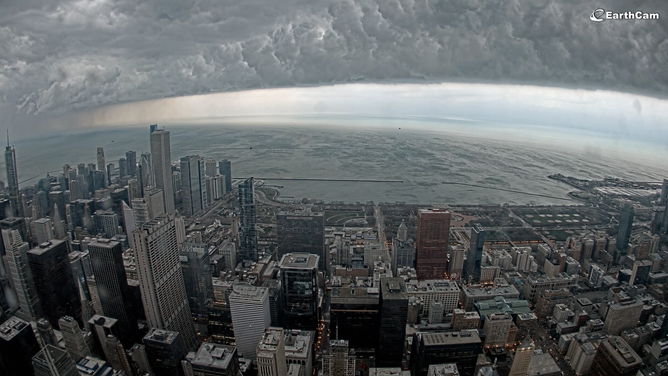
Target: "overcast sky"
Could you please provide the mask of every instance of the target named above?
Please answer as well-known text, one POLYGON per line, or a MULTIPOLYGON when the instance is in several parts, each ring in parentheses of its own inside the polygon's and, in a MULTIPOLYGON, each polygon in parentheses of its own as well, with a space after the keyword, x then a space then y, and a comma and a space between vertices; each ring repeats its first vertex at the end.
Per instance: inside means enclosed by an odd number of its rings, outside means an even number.
MULTIPOLYGON (((0 120, 10 128, 50 126, 50 119, 65 114, 86 112, 102 106, 161 98, 262 88, 327 85, 354 82, 468 82, 524 84, 640 93, 664 99, 668 89, 668 2, 664 0, 648 1, 580 1, 545 0, 529 1, 419 0, 149 0, 140 2, 133 0, 1 0, 0 5, 0 120), (623 11, 660 12, 659 21, 619 21, 591 22, 588 17, 595 8, 623 11)), ((643 114, 643 100, 624 98, 638 114, 643 114)), ((299 111, 309 112, 310 104, 299 111)), ((570 95, 565 102, 579 97, 570 95)))

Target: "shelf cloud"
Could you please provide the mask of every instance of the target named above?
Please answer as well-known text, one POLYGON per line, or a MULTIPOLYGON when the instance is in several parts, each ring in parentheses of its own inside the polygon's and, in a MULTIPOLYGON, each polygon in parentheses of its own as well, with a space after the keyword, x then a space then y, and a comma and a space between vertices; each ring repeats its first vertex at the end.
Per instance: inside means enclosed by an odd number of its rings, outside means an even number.
POLYGON ((0 3, 0 105, 21 115, 61 113, 141 100, 259 88, 324 85, 340 83, 397 81, 424 82, 449 81, 548 85, 641 92, 662 97, 668 90, 668 44, 668 1, 608 1, 604 2, 541 0, 533 2, 448 0, 280 0, 151 0, 139 2, 128 0, 6 0, 0 3), (662 20, 627 20, 592 22, 589 15, 597 8, 624 11, 658 12, 662 20))

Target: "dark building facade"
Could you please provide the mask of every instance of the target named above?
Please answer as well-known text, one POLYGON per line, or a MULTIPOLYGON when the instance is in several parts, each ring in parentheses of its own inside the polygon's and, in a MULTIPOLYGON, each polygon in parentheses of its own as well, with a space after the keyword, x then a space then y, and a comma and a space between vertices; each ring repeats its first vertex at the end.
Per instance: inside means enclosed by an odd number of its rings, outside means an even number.
POLYGON ((319 261, 318 270, 325 270, 326 255, 325 252, 325 228, 324 213, 296 212, 292 213, 282 212, 277 215, 277 234, 278 256, 279 260, 284 255, 288 253, 307 253, 319 255, 319 261))
POLYGON ((120 243, 106 239, 98 239, 88 243, 88 251, 94 274, 99 298, 105 315, 117 319, 120 333, 118 337, 124 345, 129 347, 133 342, 133 334, 137 332, 138 328, 133 305, 133 296, 128 284, 123 261, 122 247, 120 243))
POLYGON ((378 367, 400 367, 402 363, 405 339, 408 310, 408 297, 406 291, 406 287, 403 278, 385 278, 381 277, 380 296, 380 322, 378 346, 376 349, 376 363, 378 367))
POLYGON ((30 323, 22 320, 17 317, 12 317, 0 325, 0 374, 10 376, 21 376, 33 374, 32 358, 41 350, 30 323))
POLYGON ((418 216, 416 251, 416 270, 418 279, 444 279, 447 271, 447 253, 449 242, 449 233, 451 213, 444 209, 419 209, 418 216))
POLYGON ((152 329, 143 339, 147 356, 153 371, 156 375, 173 376, 178 376, 182 375, 182 370, 181 361, 187 354, 182 350, 186 348, 181 343, 181 336, 178 332, 156 329, 152 329))
POLYGON ((634 209, 632 204, 628 203, 624 204, 619 222, 619 230, 617 235, 616 244, 616 261, 619 262, 624 255, 626 255, 631 234, 633 224, 634 216, 634 209))
POLYGON ((459 332, 437 333, 417 333, 414 338, 411 362, 412 362, 411 368, 414 376, 427 376, 430 364, 456 363, 461 376, 473 376, 477 361, 478 355, 482 353, 482 342, 477 331, 463 331, 459 332))
POLYGON ((330 338, 337 340, 348 340, 350 348, 355 349, 356 354, 362 354, 369 353, 374 356, 380 337, 380 300, 378 292, 373 289, 355 287, 343 286, 341 287, 332 287, 330 293, 330 338))
POLYGON ((79 297, 78 288, 70 268, 67 244, 63 241, 54 239, 28 251, 28 258, 36 290, 46 317, 53 327, 57 327, 60 316, 72 316, 82 327, 82 307, 79 297))
POLYGON ((611 336, 601 342, 598 348, 590 370, 590 375, 595 376, 635 376, 642 365, 642 360, 638 355, 621 337, 611 336))
POLYGON ((183 243, 179 251, 181 268, 183 272, 183 276, 187 295, 191 313, 195 316, 207 314, 207 307, 213 300, 213 287, 211 275, 211 267, 207 244, 183 243))
POLYGON ((471 228, 470 242, 464 267, 464 280, 468 282, 477 282, 480 280, 481 270, 481 265, 484 242, 484 238, 485 232, 480 224, 474 224, 471 228))
POLYGON ((239 200, 240 222, 239 227, 240 245, 239 254, 242 260, 256 262, 258 261, 256 218, 256 208, 254 200, 254 182, 252 177, 239 184, 239 200))
POLYGON ((219 173, 225 177, 224 179, 225 191, 226 192, 231 192, 232 190, 232 180, 231 173, 232 175, 231 162, 228 160, 223 160, 219 162, 219 173))
POLYGON ((283 256, 280 263, 281 282, 283 299, 284 315, 284 327, 288 329, 296 329, 315 330, 318 322, 318 295, 317 272, 319 256, 311 254, 301 253, 290 253, 283 256))

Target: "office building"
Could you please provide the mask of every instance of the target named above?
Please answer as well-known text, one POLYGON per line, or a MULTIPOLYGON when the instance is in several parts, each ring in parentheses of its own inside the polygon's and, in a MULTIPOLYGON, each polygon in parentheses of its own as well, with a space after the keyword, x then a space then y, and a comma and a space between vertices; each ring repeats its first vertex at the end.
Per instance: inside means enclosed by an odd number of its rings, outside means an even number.
POLYGON ((573 294, 565 288, 555 290, 547 289, 540 292, 535 308, 535 312, 538 318, 542 319, 552 315, 555 305, 562 304, 570 305, 573 299, 573 294))
POLYGON ((322 360, 322 372, 323 376, 355 376, 355 351, 350 349, 349 349, 347 340, 330 340, 328 348, 323 351, 322 360))
POLYGON ((380 303, 379 289, 346 285, 341 285, 337 279, 331 288, 330 297, 330 339, 347 339, 350 348, 360 352, 372 352, 374 356, 379 341, 380 303))
POLYGON ((109 185, 109 182, 107 178, 107 175, 104 170, 106 166, 104 151, 102 147, 97 147, 97 168, 98 170, 103 172, 104 180, 104 185, 105 187, 109 185))
POLYGON ((5 254, 3 257, 8 276, 11 280, 17 297, 20 309, 15 315, 26 321, 34 321, 43 316, 42 308, 32 275, 27 254, 29 247, 28 243, 22 241, 19 231, 15 230, 2 230, 2 236, 4 243, 5 254))
POLYGON ((180 159, 182 205, 184 215, 189 216, 197 215, 203 212, 208 206, 206 188, 205 164, 204 159, 198 156, 187 156, 180 159))
POLYGON ((478 282, 480 279, 482 255, 483 252, 485 231, 480 224, 474 224, 470 230, 470 239, 468 251, 464 268, 464 280, 469 283, 474 282, 478 282))
POLYGON ((634 350, 619 337, 615 336, 611 336, 606 339, 602 340, 599 346, 590 370, 590 375, 595 376, 635 376, 642 365, 642 360, 634 350))
POLYGON ((122 179, 129 176, 128 170, 128 166, 126 158, 120 158, 118 162, 119 166, 119 177, 122 179))
POLYGON ((231 162, 228 160, 223 160, 219 162, 219 173, 224 176, 225 186, 225 192, 231 192, 232 190, 232 179, 231 162))
POLYGON ((458 331, 472 329, 479 329, 481 320, 480 319, 480 315, 476 312, 467 312, 461 309, 454 309, 452 315, 452 320, 451 322, 453 331, 458 331))
POLYGON ((180 333, 185 353, 196 348, 197 340, 188 303, 180 261, 175 220, 168 215, 158 217, 144 224, 133 233, 133 240, 135 247, 135 260, 142 294, 141 295, 148 325, 153 328, 175 331, 180 333))
POLYGON ((276 216, 277 222, 277 238, 278 254, 279 258, 288 253, 301 253, 314 254, 319 256, 318 270, 325 270, 326 255, 325 250, 325 228, 324 213, 320 212, 315 212, 305 211, 303 212, 281 212, 276 216))
POLYGON ((284 337, 285 357, 287 366, 296 365, 300 365, 305 375, 311 375, 313 371, 314 345, 316 335, 315 331, 298 330, 284 329, 284 337))
POLYGON ((515 287, 516 286, 508 284, 501 286, 485 286, 487 287, 480 286, 462 287, 461 292, 461 300, 464 310, 469 311, 473 311, 475 302, 481 302, 494 299, 499 297, 510 300, 511 299, 519 299, 520 293, 515 287))
POLYGON ((48 345, 32 358, 32 362, 35 376, 79 376, 76 364, 69 356, 66 351, 52 345, 48 345))
POLYGON ((529 276, 524 280, 523 298, 531 303, 536 304, 539 296, 538 292, 548 289, 555 290, 563 288, 567 288, 569 289, 576 284, 577 279, 569 276, 562 273, 558 276, 529 276))
POLYGON ((299 253, 288 253, 283 256, 279 264, 280 268, 285 325, 289 329, 298 329, 315 330, 318 322, 318 310, 319 306, 318 297, 317 270, 318 266, 319 256, 311 254, 299 253))
POLYGON ((403 221, 399 227, 397 236, 392 241, 392 260, 393 272, 396 276, 397 269, 403 267, 408 267, 413 268, 415 259, 415 245, 413 239, 408 239, 410 238, 403 239, 403 235, 407 237, 407 229, 405 224, 403 221))
POLYGON ((25 214, 23 211, 23 207, 20 202, 20 195, 16 161, 16 156, 14 147, 9 145, 9 138, 5 153, 5 167, 7 179, 7 194, 8 192, 13 217, 24 218, 25 214))
POLYGON ((182 337, 179 332, 152 328, 149 332, 143 339, 147 356, 149 360, 151 368, 156 375, 172 375, 177 376, 182 374, 182 366, 181 362, 185 357, 187 353, 185 349, 191 346, 182 343, 182 337))
POLYGON ((233 325, 237 348, 241 357, 247 358, 251 359, 255 357, 255 349, 266 328, 270 326, 271 320, 268 289, 266 288, 253 286, 243 283, 238 283, 233 286, 233 290, 229 297, 229 301, 233 325))
POLYGON ((284 333, 282 328, 270 327, 265 330, 256 348, 256 361, 258 365, 258 376, 281 376, 287 374, 287 365, 285 355, 284 333))
POLYGON ((87 245, 100 301, 104 314, 118 320, 119 332, 119 338, 127 348, 133 343, 133 334, 138 330, 137 319, 134 314, 132 294, 128 285, 123 258, 123 251, 120 242, 105 239, 92 239, 87 245))
POLYGON ((644 304, 639 300, 627 298, 619 302, 610 302, 609 301, 605 318, 603 330, 609 334, 614 335, 618 335, 623 331, 627 329, 632 329, 636 327, 643 309, 644 304))
POLYGON ((48 241, 54 239, 54 235, 51 220, 47 218, 40 218, 31 222, 30 226, 31 230, 31 234, 36 244, 40 244, 48 241))
POLYGON ((508 313, 495 313, 486 315, 483 328, 486 335, 485 342, 485 347, 504 347, 508 344, 511 344, 514 340, 514 333, 510 330, 514 325, 512 316, 508 313))
POLYGON ((420 209, 418 213, 418 227, 416 249, 416 269, 418 279, 444 279, 447 274, 447 253, 449 242, 449 233, 451 213, 444 209, 420 209))
POLYGON ((127 175, 132 176, 136 176, 137 170, 137 163, 136 152, 134 151, 129 151, 125 153, 126 157, 127 171, 127 175))
POLYGON ((528 338, 523 341, 521 345, 517 347, 512 363, 510 371, 509 376, 525 376, 529 368, 535 347, 536 346, 528 338))
POLYGON ((90 333, 85 332, 80 328, 78 323, 71 316, 64 316, 59 319, 59 327, 65 344, 65 348, 70 357, 76 362, 87 356, 92 356, 92 352, 90 346, 91 342, 90 333))
POLYGON ((448 263, 448 275, 451 280, 460 280, 463 274, 466 250, 460 245, 455 246, 450 246, 450 253, 448 263))
POLYGON ((170 132, 156 128, 150 134, 150 140, 151 156, 153 164, 153 168, 154 182, 156 187, 162 190, 164 207, 165 213, 171 215, 175 215, 174 196, 174 192, 172 182, 171 153, 170 138, 170 132))
POLYGON ((118 215, 110 210, 105 210, 103 211, 97 210, 93 216, 94 226, 95 224, 95 230, 97 234, 102 234, 109 239, 115 236, 119 233, 118 229, 119 225, 118 215))
POLYGON ((207 305, 214 300, 211 267, 207 244, 187 243, 183 243, 179 251, 186 292, 190 309, 193 315, 207 315, 207 305))
POLYGON ((82 324, 82 309, 77 286, 70 268, 67 245, 65 241, 55 239, 50 242, 43 243, 27 252, 30 268, 37 293, 42 306, 43 313, 54 327, 58 325, 58 320, 63 316, 72 316, 78 323, 82 324))
POLYGON ((458 303, 460 298, 460 290, 456 282, 445 280, 423 280, 416 283, 412 283, 406 286, 407 294, 410 297, 414 297, 418 298, 423 302, 424 310, 420 312, 422 315, 430 305, 432 301, 436 301, 441 302, 444 314, 448 314, 458 307, 458 303))
POLYGON ((256 223, 256 209, 254 199, 254 183, 252 177, 239 184, 239 211, 240 220, 239 227, 240 247, 239 251, 240 257, 244 262, 249 261, 254 262, 258 262, 257 234, 256 223))
POLYGON ((620 262, 621 258, 626 255, 630 238, 633 225, 634 215, 634 209, 633 204, 627 203, 623 206, 619 222, 619 229, 617 234, 616 243, 616 256, 615 261, 620 262))
POLYGON ((477 330, 443 333, 420 332, 416 333, 413 342, 413 348, 411 360, 411 366, 414 376, 428 376, 429 365, 438 364, 456 363, 460 373, 463 375, 472 375, 476 366, 478 356, 482 351, 482 343, 477 330))
POLYGON ((136 343, 127 351, 128 360, 131 366, 134 371, 134 374, 138 374, 142 375, 147 374, 152 374, 145 345, 136 343))
POLYGON ((11 317, 0 325, 0 375, 17 376, 32 375, 34 372, 32 365, 32 357, 40 351, 40 345, 39 345, 30 323, 17 317, 11 317))
POLYGON ((403 278, 381 278, 380 295, 380 329, 378 345, 376 352, 376 365, 380 367, 394 367, 401 366, 401 362, 404 352, 404 345, 406 333, 406 327, 408 311, 408 297, 405 284, 403 278))
POLYGON ((223 376, 238 376, 239 372, 239 362, 236 347, 219 344, 204 342, 199 348, 197 352, 191 352, 187 354, 186 358, 182 363, 186 376, 190 375, 223 376))
POLYGON ((137 174, 140 179, 141 185, 142 190, 147 187, 151 186, 155 186, 153 177, 153 173, 151 155, 148 151, 141 154, 139 164, 139 168, 138 172, 141 171, 141 174, 137 174))

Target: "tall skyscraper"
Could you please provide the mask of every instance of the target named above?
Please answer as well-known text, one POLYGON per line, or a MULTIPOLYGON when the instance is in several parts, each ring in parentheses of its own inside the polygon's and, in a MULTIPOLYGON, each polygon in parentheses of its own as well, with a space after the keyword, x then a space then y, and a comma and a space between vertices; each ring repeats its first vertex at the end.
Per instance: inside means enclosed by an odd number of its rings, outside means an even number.
POLYGON ((134 151, 127 151, 126 154, 127 171, 129 176, 136 176, 137 168, 137 163, 136 152, 134 151))
POLYGON ((121 179, 127 176, 129 176, 128 172, 128 168, 127 159, 125 158, 120 158, 118 162, 119 164, 119 176, 121 179))
POLYGON ((0 374, 11 376, 21 376, 34 374, 32 363, 32 357, 40 351, 40 346, 29 322, 24 321, 17 317, 11 317, 0 325, 0 374))
POLYGON ((416 269, 418 279, 441 279, 445 278, 447 267, 447 253, 449 241, 449 233, 451 213, 444 209, 420 209, 418 213, 418 225, 416 261, 416 269))
POLYGON ((211 267, 207 244, 183 243, 180 250, 181 262, 181 268, 183 272, 185 286, 191 313, 195 315, 202 315, 206 316, 208 304, 213 301, 213 289, 211 267))
POLYGON ((324 213, 318 212, 302 211, 304 212, 281 212, 276 216, 277 222, 277 236, 278 254, 279 258, 288 253, 301 253, 314 254, 319 256, 318 270, 325 270, 326 253, 325 250, 325 228, 324 213))
POLYGON ((181 189, 184 215, 191 216, 202 213, 208 207, 206 189, 205 163, 204 159, 198 156, 187 156, 180 159, 181 175, 181 189))
POLYGON ((143 339, 148 358, 152 369, 156 375, 182 375, 182 367, 181 362, 188 352, 183 350, 187 347, 183 343, 183 334, 178 332, 153 328, 143 339))
POLYGON ((485 232, 480 224, 476 223, 471 227, 470 231, 471 231, 469 247, 464 267, 464 278, 465 282, 478 282, 480 278, 481 268, 481 263, 484 244, 484 236, 485 232))
POLYGON ((633 224, 634 216, 634 209, 632 204, 627 203, 623 206, 619 222, 619 227, 616 244, 617 254, 616 261, 619 262, 626 253, 631 234, 633 224))
POLYGON ((100 301, 104 314, 118 320, 120 339, 127 348, 133 343, 133 335, 138 329, 137 322, 132 304, 132 294, 128 286, 123 259, 123 251, 120 242, 105 239, 93 239, 87 246, 95 278, 100 301))
POLYGON ((9 144, 9 135, 7 138, 7 145, 5 153, 5 163, 7 178, 7 193, 8 191, 13 216, 22 218, 26 216, 20 203, 20 195, 16 163, 15 148, 9 144))
POLYGON ((105 187, 109 185, 109 180, 108 182, 106 171, 105 173, 106 163, 105 158, 104 151, 102 147, 98 147, 97 150, 97 168, 98 170, 103 172, 104 180, 104 185, 105 187))
POLYGON ((71 316, 80 324, 82 324, 82 309, 77 285, 70 269, 67 242, 55 239, 47 243, 43 243, 27 252, 30 267, 37 292, 42 305, 42 310, 52 326, 56 327, 61 316, 71 316))
POLYGON ((268 288, 254 286, 244 283, 238 283, 233 286, 233 290, 229 297, 229 301, 237 349, 242 357, 252 359, 256 357, 256 347, 264 332, 265 328, 269 327, 271 322, 270 306, 268 288))
POLYGON ((112 238, 118 234, 119 219, 117 214, 110 210, 97 210, 93 216, 94 226, 95 224, 95 230, 97 234, 103 234, 107 238, 112 238))
POLYGON ((379 345, 376 351, 376 365, 379 367, 400 367, 402 363, 406 333, 406 327, 408 311, 408 297, 405 284, 403 278, 387 278, 381 277, 380 298, 380 330, 379 345))
POLYGON ((91 334, 82 330, 77 322, 71 317, 65 316, 59 319, 59 328, 63 337, 66 351, 75 362, 87 356, 92 356, 92 352, 90 347, 91 341, 87 337, 91 334))
POLYGON ((256 262, 258 261, 256 218, 256 207, 254 201, 254 182, 252 177, 242 182, 239 186, 239 200, 240 222, 239 230, 240 242, 240 248, 239 252, 241 260, 256 262))
POLYGON ((285 322, 285 327, 289 329, 298 329, 315 330, 318 322, 318 295, 317 272, 319 256, 305 253, 288 253, 283 256, 280 262, 281 281, 285 322))
POLYGON ((140 178, 142 189, 150 186, 154 186, 151 157, 151 155, 148 151, 141 154, 139 164, 141 172, 140 178))
POLYGON ((16 230, 2 230, 2 235, 5 251, 4 260, 9 276, 13 283, 14 289, 18 298, 20 309, 15 315, 26 321, 35 321, 44 315, 42 309, 33 279, 28 259, 27 253, 29 249, 29 244, 21 240, 20 233, 16 230))
POLYGON ((191 352, 186 356, 186 360, 182 362, 186 375, 205 375, 228 376, 237 376, 239 373, 239 362, 236 347, 206 342, 202 344, 197 352, 191 352))
POLYGON ((187 298, 178 249, 175 222, 169 215, 156 217, 133 232, 133 240, 135 247, 135 260, 142 293, 141 295, 149 327, 155 328, 180 332, 186 351, 196 350, 198 340, 194 328, 187 298))
POLYGON ((668 205, 668 179, 663 179, 662 186, 662 188, 659 201, 659 205, 663 205, 664 206, 668 205))
POLYGON ((170 132, 163 130, 155 129, 150 134, 151 157, 153 161, 153 173, 156 187, 162 190, 163 194, 163 200, 165 207, 165 212, 171 215, 175 215, 174 194, 172 183, 171 154, 170 143, 170 132))
POLYGON ((32 362, 35 376, 52 376, 56 375, 61 376, 80 376, 75 363, 65 351, 58 347, 48 345, 32 358, 32 362))
POLYGON ((51 219, 46 218, 40 218, 30 223, 31 233, 35 243, 40 244, 48 241, 54 238, 54 236, 51 219))
POLYGON ((227 192, 231 192, 232 190, 232 179, 231 162, 228 160, 223 160, 219 162, 219 173, 225 177, 225 191, 227 192))
POLYGON ((206 176, 214 177, 218 174, 217 167, 217 162, 213 159, 208 159, 205 164, 205 168, 206 176))

